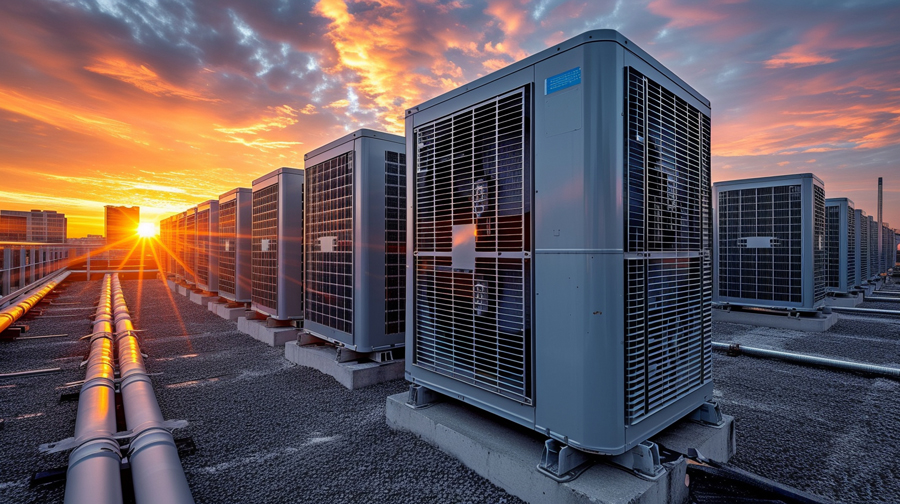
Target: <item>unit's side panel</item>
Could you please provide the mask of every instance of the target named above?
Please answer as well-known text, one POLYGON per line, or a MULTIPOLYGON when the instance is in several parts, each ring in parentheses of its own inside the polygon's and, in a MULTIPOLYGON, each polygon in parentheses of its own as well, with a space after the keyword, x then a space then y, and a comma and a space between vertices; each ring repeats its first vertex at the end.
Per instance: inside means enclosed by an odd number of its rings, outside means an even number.
POLYGON ((303 241, 304 225, 303 213, 304 199, 304 185, 305 173, 292 171, 281 174, 279 203, 278 269, 279 282, 278 289, 278 310, 277 317, 284 320, 303 318, 304 302, 304 273, 303 269, 304 259, 303 241))
POLYGON ((252 290, 251 299, 253 308, 274 316, 277 312, 277 292, 278 282, 277 247, 279 182, 277 182, 252 192, 252 239, 251 243, 252 263, 251 268, 252 290))
POLYGON ((235 301, 247 303, 251 302, 252 288, 252 277, 251 273, 252 263, 252 192, 248 190, 238 191, 236 198, 238 202, 236 216, 236 239, 235 244, 236 248, 235 277, 235 301))
POLYGON ((220 296, 235 300, 236 290, 235 284, 237 248, 237 194, 235 198, 227 201, 221 201, 219 205, 219 268, 218 289, 220 296))
POLYGON ((837 203, 831 204, 825 206, 826 228, 826 236, 825 240, 826 248, 825 282, 827 291, 842 291, 841 286, 841 236, 842 223, 841 214, 841 205, 837 203))
POLYGON ((197 270, 196 280, 197 284, 208 289, 210 274, 210 243, 209 239, 210 231, 210 222, 211 210, 206 209, 197 213, 197 259, 196 272, 197 270))
POLYGON ((814 290, 813 307, 820 306, 824 301, 826 290, 826 273, 827 253, 825 245, 825 232, 826 228, 825 209, 825 189, 814 180, 812 180, 813 232, 812 240, 813 264, 814 271, 813 278, 813 286, 814 290))
POLYGON ((856 217, 854 207, 847 205, 843 209, 846 215, 844 217, 846 224, 846 232, 842 237, 846 253, 844 255, 846 275, 845 285, 847 292, 851 291, 857 283, 856 264, 856 242, 855 238, 856 230, 856 217))
POLYGON ((185 218, 185 243, 184 247, 185 261, 185 280, 191 284, 196 284, 197 268, 197 215, 195 210, 189 210, 185 218))

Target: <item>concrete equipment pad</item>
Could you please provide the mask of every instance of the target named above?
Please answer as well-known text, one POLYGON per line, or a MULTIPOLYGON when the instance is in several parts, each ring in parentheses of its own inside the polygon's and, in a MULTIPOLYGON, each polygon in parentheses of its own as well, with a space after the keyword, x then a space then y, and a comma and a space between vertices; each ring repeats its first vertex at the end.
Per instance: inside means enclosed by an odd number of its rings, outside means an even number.
MULTIPOLYGON (((682 457, 666 465, 666 473, 654 481, 643 479, 624 469, 599 461, 575 479, 565 483, 559 483, 537 471, 545 438, 537 433, 455 400, 446 399, 425 408, 414 409, 405 404, 409 394, 405 392, 387 397, 386 410, 387 423, 391 428, 408 431, 455 457, 478 474, 512 494, 530 503, 547 503, 662 504, 687 502, 689 489, 685 484, 686 460, 682 457)), ((723 462, 731 458, 735 451, 734 418, 724 415, 725 425, 711 428, 684 419, 651 439, 669 450, 681 451, 694 446, 706 457, 723 462)))
POLYGON ((246 311, 246 307, 240 307, 228 308, 228 303, 219 303, 212 301, 208 305, 208 309, 222 318, 228 320, 236 321, 239 317, 243 316, 246 311))
POLYGON ((188 297, 190 291, 189 291, 188 287, 182 285, 178 285, 177 287, 177 291, 180 295, 188 297))
POLYGON ((310 367, 332 377, 347 389, 353 390, 388 381, 404 377, 405 359, 401 359, 382 363, 367 361, 336 362, 337 351, 333 345, 300 345, 298 341, 288 341, 285 345, 285 358, 290 361, 303 366, 310 367))
POLYGON ((178 285, 172 280, 166 279, 166 283, 169 289, 173 292, 178 292, 178 285))
POLYGON ((283 346, 285 343, 296 339, 298 332, 296 328, 290 327, 266 327, 266 320, 253 319, 249 320, 244 317, 238 317, 238 330, 254 338, 271 346, 283 346))
POLYGON ((196 292, 189 292, 189 297, 191 301, 202 306, 207 307, 209 302, 217 300, 219 296, 208 294, 210 293, 196 292), (203 295, 207 294, 209 295, 203 295))
POLYGON ((863 302, 863 293, 858 293, 858 294, 835 296, 826 296, 825 300, 826 306, 849 307, 855 307, 863 302))
POLYGON ((825 314, 819 314, 809 317, 799 317, 777 314, 735 310, 713 309, 712 314, 713 321, 760 326, 810 332, 825 332, 838 322, 838 317, 837 313, 825 314))

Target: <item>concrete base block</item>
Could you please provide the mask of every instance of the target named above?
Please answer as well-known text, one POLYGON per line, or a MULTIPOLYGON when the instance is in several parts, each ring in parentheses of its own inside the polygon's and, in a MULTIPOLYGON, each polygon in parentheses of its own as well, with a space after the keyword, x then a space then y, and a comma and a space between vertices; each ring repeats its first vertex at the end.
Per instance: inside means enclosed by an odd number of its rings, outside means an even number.
POLYGON ((177 292, 178 286, 173 280, 166 279, 166 283, 169 289, 173 292, 177 292))
POLYGON ((836 313, 826 314, 818 314, 813 317, 798 317, 776 314, 734 310, 712 309, 712 320, 721 322, 752 325, 810 332, 825 332, 839 321, 836 313))
MULTIPOLYGON (((689 488, 685 485, 686 463, 684 457, 667 464, 666 473, 655 481, 648 481, 620 468, 601 461, 592 466, 574 480, 560 484, 537 471, 545 438, 539 434, 460 402, 446 399, 427 408, 413 409, 406 405, 408 394, 404 392, 387 398, 386 411, 387 423, 391 428, 408 431, 453 456, 480 475, 510 493, 530 503, 546 503, 665 504, 687 502, 689 488)), ((726 416, 724 426, 718 428, 708 427, 688 421, 681 421, 652 439, 669 449, 677 450, 695 447, 705 456, 712 458, 714 453, 725 461, 734 454, 734 418, 726 416)))
POLYGON ((859 293, 857 294, 838 296, 826 296, 825 303, 827 306, 846 307, 855 307, 863 302, 863 293, 859 293))
POLYGON ((189 295, 190 291, 188 287, 182 285, 178 285, 177 287, 177 291, 180 295, 188 297, 187 296, 189 295))
POLYGON ((404 377, 405 360, 403 359, 381 363, 369 361, 362 362, 354 361, 341 363, 336 361, 336 347, 329 345, 301 345, 295 340, 285 343, 285 358, 290 361, 303 366, 310 367, 332 377, 342 385, 351 390, 357 389, 384 382, 404 377))
POLYGON ((205 295, 202 293, 190 292, 189 297, 191 301, 202 306, 207 307, 209 302, 217 300, 219 296, 211 295, 205 295))
POLYGON ((215 303, 211 302, 209 305, 211 310, 223 319, 235 321, 240 317, 243 316, 246 310, 244 307, 228 308, 227 303, 215 303))
POLYGON ((238 330, 248 335, 257 340, 272 346, 283 346, 288 342, 296 339, 298 332, 296 328, 290 327, 266 327, 265 320, 248 320, 242 316, 238 318, 238 330))

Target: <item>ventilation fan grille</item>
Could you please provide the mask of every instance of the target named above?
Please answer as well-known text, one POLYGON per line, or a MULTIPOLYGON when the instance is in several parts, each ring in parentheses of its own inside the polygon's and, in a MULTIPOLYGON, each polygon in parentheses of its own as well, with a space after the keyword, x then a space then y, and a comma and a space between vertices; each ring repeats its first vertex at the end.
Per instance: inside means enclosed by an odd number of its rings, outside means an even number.
POLYGON ((838 289, 841 285, 840 265, 841 225, 841 218, 840 220, 841 208, 839 205, 830 205, 826 207, 826 254, 827 258, 826 269, 826 286, 829 288, 838 289))
POLYGON ((196 260, 197 244, 196 213, 192 212, 185 217, 185 266, 187 275, 191 276, 193 281, 196 281, 196 275, 197 267, 196 260))
POLYGON ((867 217, 863 214, 861 214, 862 216, 858 224, 859 226, 859 253, 860 283, 867 281, 870 277, 869 266, 869 241, 868 237, 869 233, 869 226, 867 217))
POLYGON ((186 258, 184 248, 185 250, 185 231, 184 233, 185 218, 183 215, 179 215, 176 222, 174 239, 175 251, 175 255, 178 260, 176 266, 176 273, 179 275, 184 276, 184 267, 186 258))
POLYGON ((235 295, 236 255, 237 231, 236 225, 237 211, 237 198, 219 204, 219 231, 220 235, 219 256, 218 288, 220 292, 235 295))
POLYGON ((826 283, 825 279, 827 258, 827 253, 825 245, 825 192, 823 187, 817 185, 813 187, 813 205, 814 227, 813 245, 814 249, 814 300, 817 302, 825 299, 826 292, 826 283))
POLYGON ((406 243, 406 157, 403 153, 385 151, 385 334, 396 334, 405 331, 405 305, 406 301, 405 290, 406 277, 405 272, 406 243))
POLYGON ((416 128, 416 253, 414 363, 418 366, 526 404, 532 402, 531 367, 531 266, 528 252, 530 248, 530 191, 529 102, 527 88, 521 88, 416 128), (474 230, 474 264, 453 268, 453 226, 474 230))
POLYGON ((626 129, 628 133, 625 189, 627 197, 625 278, 626 298, 625 314, 626 334, 625 370, 626 423, 635 424, 711 380, 711 326, 710 195, 709 118, 685 101, 630 67, 627 72, 626 129))
POLYGON ((306 284, 305 319, 337 330, 353 334, 353 228, 354 192, 353 187, 354 159, 351 151, 305 169, 307 194, 305 216, 306 284))
POLYGON ((251 272, 251 301, 256 304, 277 311, 278 265, 277 255, 278 239, 278 232, 279 184, 276 183, 252 192, 251 272))
POLYGON ((210 236, 209 224, 210 214, 210 210, 205 210, 197 214, 198 232, 197 244, 198 254, 197 273, 198 279, 198 283, 208 286, 209 282, 210 236))
POLYGON ((856 230, 856 218, 854 209, 848 206, 846 211, 847 215, 847 234, 844 238, 847 242, 846 270, 847 276, 847 288, 850 289, 856 285, 856 271, 854 265, 856 250, 855 236, 856 230))

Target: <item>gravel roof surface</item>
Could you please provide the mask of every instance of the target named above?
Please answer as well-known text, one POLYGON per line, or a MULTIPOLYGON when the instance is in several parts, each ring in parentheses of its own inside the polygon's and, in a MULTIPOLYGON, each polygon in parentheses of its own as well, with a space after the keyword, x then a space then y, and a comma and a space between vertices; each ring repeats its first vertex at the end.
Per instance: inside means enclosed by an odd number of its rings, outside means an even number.
MULTIPOLYGON (((724 412, 736 418, 737 451, 732 463, 741 468, 835 501, 848 503, 871 502, 900 503, 900 467, 896 455, 900 450, 900 382, 746 356, 730 357, 715 351, 713 373, 716 396, 724 412)), ((803 332, 715 322, 712 340, 896 367, 900 367, 900 317, 840 314, 840 321, 824 333, 803 332)), ((864 302, 860 307, 900 310, 900 304, 864 302)))
MULTIPOLYGON (((330 377, 285 361, 282 348, 272 348, 236 331, 236 325, 168 290, 162 281, 123 281, 126 299, 142 335, 147 364, 164 418, 188 420, 188 427, 174 431, 176 438, 191 436, 198 451, 181 459, 196 502, 456 502, 521 503, 450 457, 408 433, 389 430, 384 419, 385 398, 408 388, 402 379, 351 392, 330 377)), ((900 382, 744 356, 735 358, 714 352, 715 394, 725 413, 736 417, 738 448, 733 465, 838 502, 900 502, 900 468, 895 455, 900 449, 900 382)), ((37 445, 70 437, 74 429, 77 402, 59 402, 63 384, 83 379, 85 373, 77 366, 89 346, 77 339, 90 330, 88 319, 99 291, 99 282, 66 282, 66 292, 40 317, 30 322, 29 336, 67 333, 65 337, 0 343, 0 373, 59 366, 61 372, 24 378, 0 379, 0 417, 6 420, 0 434, 0 502, 63 502, 63 485, 28 488, 32 472, 66 465, 67 454, 38 454, 37 445)), ((841 320, 826 333, 807 333, 714 322, 713 340, 900 367, 900 318, 841 314, 841 320)), ((862 307, 900 309, 900 303, 866 303, 862 307)))

